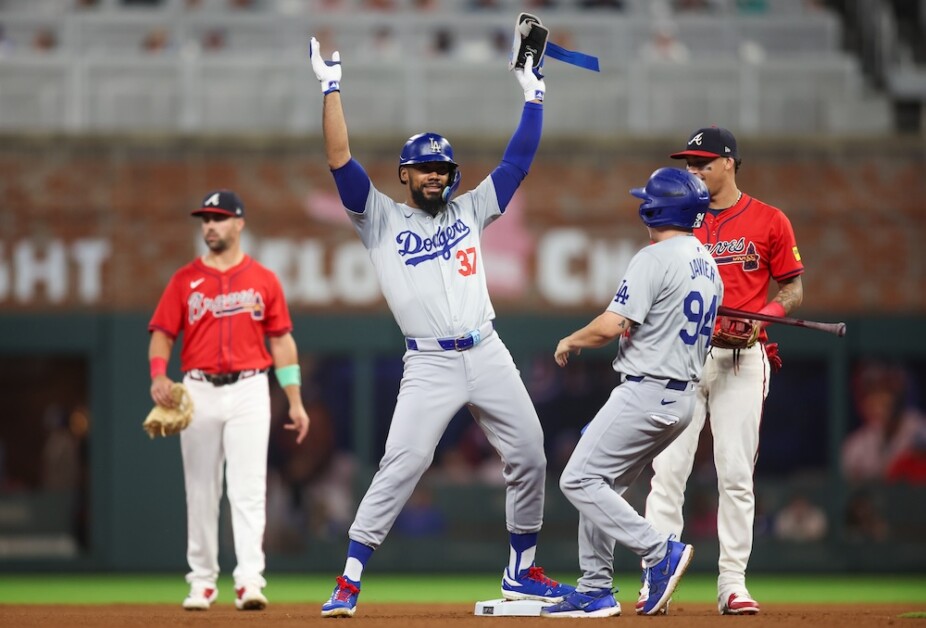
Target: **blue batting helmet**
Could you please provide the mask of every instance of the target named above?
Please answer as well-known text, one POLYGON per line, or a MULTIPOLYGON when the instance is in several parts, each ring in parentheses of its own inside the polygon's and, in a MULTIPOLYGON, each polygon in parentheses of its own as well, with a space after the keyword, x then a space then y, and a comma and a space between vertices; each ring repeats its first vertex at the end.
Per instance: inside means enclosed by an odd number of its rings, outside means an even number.
POLYGON ((452 147, 447 139, 436 133, 425 132, 412 136, 404 145, 400 155, 399 170, 404 166, 435 162, 442 162, 450 164, 449 183, 442 193, 443 202, 449 202, 450 198, 459 185, 461 178, 460 166, 454 161, 454 155, 452 147))
POLYGON ((710 195, 702 180, 686 171, 674 168, 664 167, 653 172, 644 188, 635 188, 630 191, 632 195, 643 200, 639 208, 640 217, 648 227, 675 226, 684 229, 690 229, 700 226, 710 202, 710 195))

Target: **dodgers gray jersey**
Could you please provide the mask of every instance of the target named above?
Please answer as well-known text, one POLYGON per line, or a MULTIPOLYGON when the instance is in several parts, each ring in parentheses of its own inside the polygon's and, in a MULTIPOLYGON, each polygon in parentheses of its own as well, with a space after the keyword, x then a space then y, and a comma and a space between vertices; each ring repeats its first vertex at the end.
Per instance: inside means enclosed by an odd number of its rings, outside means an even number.
POLYGON ((489 175, 473 190, 452 199, 446 210, 433 217, 423 211, 395 201, 371 185, 363 214, 347 211, 373 262, 382 291, 398 325, 406 337, 438 338, 455 337, 475 329, 496 317, 489 297, 481 253, 481 234, 484 228, 501 215, 494 184, 489 175))
POLYGON ((628 375, 688 381, 699 380, 709 347, 718 305, 722 302, 723 284, 714 260, 694 235, 672 237, 644 248, 633 257, 613 301, 608 309, 636 323, 627 335, 621 337, 617 356, 613 363, 615 371, 628 375))

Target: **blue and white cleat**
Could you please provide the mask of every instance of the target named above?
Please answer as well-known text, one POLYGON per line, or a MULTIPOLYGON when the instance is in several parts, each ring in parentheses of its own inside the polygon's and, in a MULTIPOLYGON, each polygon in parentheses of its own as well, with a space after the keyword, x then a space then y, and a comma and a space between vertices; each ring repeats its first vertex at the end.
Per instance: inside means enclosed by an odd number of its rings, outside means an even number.
POLYGON ((566 596, 563 600, 556 604, 542 608, 540 613, 541 617, 588 618, 601 618, 621 615, 621 609, 610 588, 584 592, 574 591, 566 596))
POLYGON ((322 607, 321 615, 324 617, 353 617, 355 613, 360 590, 360 582, 354 582, 343 576, 338 576, 336 579, 337 583, 330 598, 322 607))
POLYGON ((643 607, 643 614, 650 615, 657 615, 666 607, 680 580, 692 560, 693 554, 693 546, 669 540, 666 554, 663 560, 653 567, 647 569, 647 583, 649 587, 649 595, 643 607))
POLYGON ((510 600, 536 600, 551 603, 556 603, 562 601, 564 597, 575 591, 575 587, 560 583, 544 575, 543 569, 535 565, 521 571, 517 578, 511 578, 506 568, 502 582, 501 591, 504 598, 510 600))

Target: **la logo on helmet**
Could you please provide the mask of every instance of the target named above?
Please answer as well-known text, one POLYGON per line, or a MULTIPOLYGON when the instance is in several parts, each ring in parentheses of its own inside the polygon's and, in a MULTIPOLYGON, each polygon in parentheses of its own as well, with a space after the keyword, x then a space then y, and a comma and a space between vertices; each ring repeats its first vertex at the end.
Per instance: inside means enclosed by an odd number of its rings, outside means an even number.
POLYGON ((433 153, 441 153, 441 145, 439 141, 434 138, 430 138, 430 148, 433 153))

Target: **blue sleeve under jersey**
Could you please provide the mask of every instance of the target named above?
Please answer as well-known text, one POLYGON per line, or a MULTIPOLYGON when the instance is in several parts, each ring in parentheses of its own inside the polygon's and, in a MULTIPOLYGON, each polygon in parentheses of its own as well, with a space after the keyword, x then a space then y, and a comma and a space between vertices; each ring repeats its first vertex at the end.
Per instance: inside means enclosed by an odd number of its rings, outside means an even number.
POLYGON ((347 209, 355 213, 363 213, 371 184, 370 178, 358 161, 352 158, 343 166, 331 171, 335 181, 342 203, 347 209))
POLYGON ((528 102, 524 107, 521 120, 507 147, 500 164, 491 174, 496 191, 499 205, 503 213, 515 191, 526 176, 538 148, 541 136, 543 116, 543 108, 541 104, 528 102))

